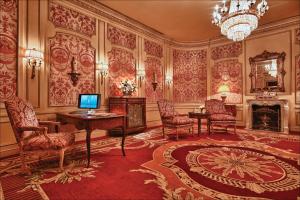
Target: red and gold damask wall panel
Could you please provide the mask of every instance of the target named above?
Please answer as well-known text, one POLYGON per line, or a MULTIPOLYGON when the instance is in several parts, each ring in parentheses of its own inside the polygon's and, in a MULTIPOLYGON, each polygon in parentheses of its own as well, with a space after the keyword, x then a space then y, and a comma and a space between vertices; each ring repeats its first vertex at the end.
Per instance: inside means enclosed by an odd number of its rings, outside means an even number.
POLYGON ((57 4, 53 2, 49 2, 49 20, 53 23, 55 27, 58 27, 67 29, 86 35, 90 37, 94 35, 96 35, 96 18, 90 17, 74 10, 65 7, 61 5, 57 4))
POLYGON ((242 103, 243 78, 242 73, 242 64, 237 60, 239 59, 227 59, 229 60, 218 61, 220 62, 215 62, 214 66, 212 67, 211 78, 211 87, 212 97, 214 98, 221 99, 220 94, 218 94, 218 90, 221 85, 225 85, 229 86, 230 92, 227 96, 226 102, 231 103, 242 103))
POLYGON ((56 33, 55 37, 49 39, 50 51, 50 64, 49 87, 49 106, 76 106, 78 94, 83 93, 93 93, 95 90, 95 48, 91 47, 91 42, 80 37, 70 34, 60 33, 56 33), (71 70, 71 64, 73 57, 76 61, 77 65, 77 72, 81 74, 78 82, 76 86, 73 86, 69 75, 68 74, 71 70))
POLYGON ((121 81, 127 79, 132 81, 135 82, 136 75, 135 60, 132 52, 122 49, 115 47, 113 47, 111 51, 108 53, 109 67, 109 95, 112 96, 122 96, 122 92, 120 91, 119 86, 121 81))
POLYGON ((237 57, 242 54, 242 43, 240 42, 237 42, 233 43, 216 47, 212 48, 211 53, 211 57, 214 61, 215 60, 226 58, 230 58, 237 57))
POLYGON ((147 102, 155 102, 159 99, 162 99, 163 97, 163 88, 162 86, 163 82, 162 65, 160 59, 159 59, 152 57, 147 57, 147 58, 145 61, 145 94, 147 102), (152 84, 154 78, 154 74, 156 74, 158 84, 156 89, 154 92, 152 84))
POLYGON ((16 95, 17 87, 17 63, 18 39, 18 34, 17 30, 18 24, 18 7, 17 0, 0 0, 0 102, 11 99, 12 97, 16 95))
POLYGON ((107 38, 113 45, 118 45, 132 50, 136 48, 136 35, 131 33, 117 28, 109 24, 108 23, 107 38))
POLYGON ((148 40, 145 40, 144 43, 144 49, 147 55, 156 56, 154 57, 162 58, 163 56, 163 49, 162 45, 156 43, 148 40))
POLYGON ((300 104, 300 53, 297 57, 296 55, 295 65, 297 66, 295 66, 296 70, 296 104, 300 104))
POLYGON ((173 97, 174 101, 180 103, 197 102, 197 103, 205 101, 207 96, 207 50, 191 50, 187 51, 183 50, 174 50, 173 53, 173 97))

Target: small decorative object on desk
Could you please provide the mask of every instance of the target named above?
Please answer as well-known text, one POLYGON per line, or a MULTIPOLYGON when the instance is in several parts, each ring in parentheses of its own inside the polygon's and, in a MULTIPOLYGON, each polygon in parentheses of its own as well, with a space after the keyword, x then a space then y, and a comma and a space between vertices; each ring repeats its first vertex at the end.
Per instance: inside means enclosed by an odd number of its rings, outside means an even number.
POLYGON ((130 80, 126 79, 127 80, 121 81, 120 86, 120 88, 123 94, 123 96, 130 96, 136 91, 136 87, 137 88, 135 83, 130 80))

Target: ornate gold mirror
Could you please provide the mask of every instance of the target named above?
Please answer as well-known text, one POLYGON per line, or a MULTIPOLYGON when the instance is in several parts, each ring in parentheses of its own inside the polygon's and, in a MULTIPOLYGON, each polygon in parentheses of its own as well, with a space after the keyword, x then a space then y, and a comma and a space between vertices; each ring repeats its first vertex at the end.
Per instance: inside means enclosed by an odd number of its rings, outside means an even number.
POLYGON ((250 57, 249 59, 251 70, 249 76, 251 80, 251 85, 250 92, 253 93, 266 91, 283 92, 285 91, 284 82, 284 77, 286 73, 284 69, 285 52, 280 53, 264 51, 263 53, 258 55, 254 57, 250 57))

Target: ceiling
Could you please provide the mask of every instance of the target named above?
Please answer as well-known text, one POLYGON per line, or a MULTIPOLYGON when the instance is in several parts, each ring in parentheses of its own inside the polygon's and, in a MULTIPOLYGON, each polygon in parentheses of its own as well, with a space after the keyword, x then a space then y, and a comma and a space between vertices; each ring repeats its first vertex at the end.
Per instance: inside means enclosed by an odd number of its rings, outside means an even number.
MULTIPOLYGON (((140 22, 141 23, 150 27, 170 38, 177 41, 184 42, 201 41, 220 36, 220 32, 219 28, 211 23, 211 16, 214 6, 222 1, 210 0, 188 0, 190 1, 182 0, 95 0, 114 10, 140 22)), ((259 25, 267 24, 276 21, 288 18, 294 16, 300 15, 300 0, 267 0, 270 8, 268 12, 263 16, 259 22, 259 25)))

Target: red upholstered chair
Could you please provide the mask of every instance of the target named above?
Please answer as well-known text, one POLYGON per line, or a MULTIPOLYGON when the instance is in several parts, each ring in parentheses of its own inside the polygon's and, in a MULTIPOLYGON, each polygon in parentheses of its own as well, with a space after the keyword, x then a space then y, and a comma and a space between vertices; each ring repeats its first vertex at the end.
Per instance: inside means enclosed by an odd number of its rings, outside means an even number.
POLYGON ((223 101, 215 99, 213 99, 205 101, 205 107, 206 111, 209 115, 208 120, 208 132, 210 133, 212 128, 212 132, 213 130, 213 126, 216 125, 221 126, 225 126, 227 132, 227 127, 230 126, 234 126, 234 133, 236 133, 236 121, 235 117, 236 113, 236 110, 231 107, 230 107, 226 109, 223 101), (231 110, 231 112, 228 112, 228 110, 231 110))
POLYGON ((173 103, 167 100, 161 100, 157 102, 158 104, 159 111, 162 122, 163 130, 163 136, 165 136, 165 128, 176 129, 176 138, 178 141, 178 128, 188 128, 189 132, 191 131, 193 135, 193 123, 194 123, 193 119, 188 118, 188 116, 186 115, 181 115, 175 111, 175 109, 173 103))
POLYGON ((7 110, 8 116, 13 130, 20 150, 20 154, 22 163, 22 169, 27 171, 28 169, 26 162, 26 155, 31 154, 37 155, 47 153, 58 153, 60 156, 60 168, 63 169, 63 165, 64 155, 65 150, 73 144, 75 140, 75 135, 71 133, 65 133, 59 132, 59 122, 43 121, 38 121, 32 105, 26 102, 19 97, 15 97, 11 100, 5 102, 5 106, 7 110), (47 126, 55 129, 56 133, 48 133, 47 134, 48 130, 47 126))

